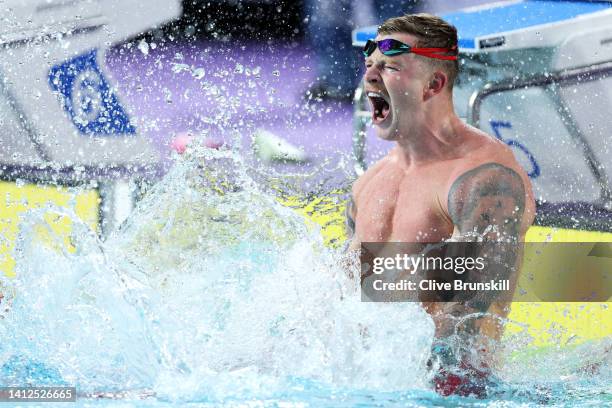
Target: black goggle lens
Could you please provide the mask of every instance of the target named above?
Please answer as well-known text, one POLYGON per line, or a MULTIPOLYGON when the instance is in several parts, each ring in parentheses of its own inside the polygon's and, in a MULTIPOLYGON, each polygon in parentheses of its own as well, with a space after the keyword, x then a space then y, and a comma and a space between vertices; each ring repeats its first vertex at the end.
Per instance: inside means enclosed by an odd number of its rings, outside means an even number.
POLYGON ((363 50, 363 53, 365 57, 369 57, 375 50, 377 46, 376 42, 372 40, 368 40, 363 50))
POLYGON ((368 40, 364 48, 363 52, 366 57, 368 57, 373 54, 377 47, 378 47, 382 54, 389 56, 395 55, 403 53, 409 53, 411 49, 410 46, 399 41, 392 39, 386 39, 377 42, 373 40, 368 40))

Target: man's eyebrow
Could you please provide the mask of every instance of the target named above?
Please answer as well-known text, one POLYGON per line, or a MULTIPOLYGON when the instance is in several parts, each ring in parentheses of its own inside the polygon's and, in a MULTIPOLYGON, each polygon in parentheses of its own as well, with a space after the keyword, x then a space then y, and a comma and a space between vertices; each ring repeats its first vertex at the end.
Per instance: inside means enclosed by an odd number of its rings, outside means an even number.
POLYGON ((374 60, 370 57, 366 58, 365 63, 371 63, 374 65, 381 66, 383 67, 392 63, 393 64, 400 65, 399 61, 395 60, 391 60, 388 56, 382 56, 382 57, 376 60, 374 60))

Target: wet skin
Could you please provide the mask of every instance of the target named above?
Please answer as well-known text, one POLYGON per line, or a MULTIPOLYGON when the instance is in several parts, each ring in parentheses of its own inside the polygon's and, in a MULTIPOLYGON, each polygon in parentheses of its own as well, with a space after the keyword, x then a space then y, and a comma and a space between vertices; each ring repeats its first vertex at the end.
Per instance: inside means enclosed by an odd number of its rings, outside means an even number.
MULTIPOLYGON (((366 94, 371 96, 373 123, 378 137, 396 143, 389 154, 369 168, 354 184, 347 210, 347 223, 352 249, 358 249, 361 242, 440 242, 448 239, 472 242, 476 233, 489 242, 505 241, 522 242, 535 214, 535 204, 529 179, 505 144, 464 123, 454 112, 447 74, 443 70, 427 64, 424 57, 408 54, 386 57, 377 50, 367 59, 364 79, 366 94)), ((473 336, 497 340, 504 331, 498 317, 507 317, 510 303, 480 298, 478 302, 424 302, 423 306, 434 319, 437 339, 444 339, 457 332, 467 342, 473 336), (477 318, 457 327, 457 319, 476 312, 490 313, 489 317, 477 318)), ((392 38, 414 46, 417 38, 409 34, 394 33, 390 35, 379 35, 378 39, 392 38)), ((520 253, 502 254, 506 262, 519 266, 521 259, 520 253)), ((514 289, 518 276, 509 269, 507 277, 514 289)), ((486 345, 483 349, 483 357, 489 361, 493 356, 486 356, 486 345)))

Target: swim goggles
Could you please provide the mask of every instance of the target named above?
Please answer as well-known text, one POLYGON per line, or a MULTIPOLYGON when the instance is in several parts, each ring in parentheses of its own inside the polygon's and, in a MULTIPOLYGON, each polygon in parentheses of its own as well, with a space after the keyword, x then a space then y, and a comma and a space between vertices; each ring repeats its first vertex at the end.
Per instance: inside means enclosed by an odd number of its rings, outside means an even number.
POLYGON ((393 56, 405 53, 412 53, 426 57, 447 60, 457 60, 457 45, 450 48, 419 48, 408 45, 394 39, 385 39, 380 41, 368 40, 363 50, 364 57, 370 57, 376 49, 378 47, 382 54, 388 56, 393 56), (455 55, 444 55, 452 52, 455 55))

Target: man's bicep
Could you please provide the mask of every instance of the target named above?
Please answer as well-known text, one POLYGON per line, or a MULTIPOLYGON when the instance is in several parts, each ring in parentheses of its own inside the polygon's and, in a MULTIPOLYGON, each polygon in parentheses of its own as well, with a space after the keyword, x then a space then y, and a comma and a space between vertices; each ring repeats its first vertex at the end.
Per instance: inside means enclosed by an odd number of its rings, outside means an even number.
POLYGON ((468 171, 457 178, 449 190, 448 201, 448 211, 457 231, 462 237, 477 236, 494 241, 518 240, 521 233, 521 225, 525 211, 525 187, 521 176, 512 169, 496 163, 488 163, 468 171))
MULTIPOLYGON (((479 283, 504 280, 509 280, 510 289, 499 293, 492 291, 461 291, 455 299, 458 315, 464 316, 476 312, 489 312, 492 304, 499 303, 503 305, 509 301, 513 291, 520 259, 520 249, 521 227, 525 210, 525 188, 522 177, 515 171, 498 163, 488 163, 467 171, 457 178, 449 190, 448 199, 448 211, 455 227, 453 241, 473 242, 467 246, 449 244, 446 255, 460 257, 481 258, 485 260, 485 268, 481 270, 473 270, 462 274, 460 279, 467 283, 479 283)), ((477 319, 471 319, 471 324, 475 325, 477 319)), ((464 328, 470 333, 474 328, 464 328)))

